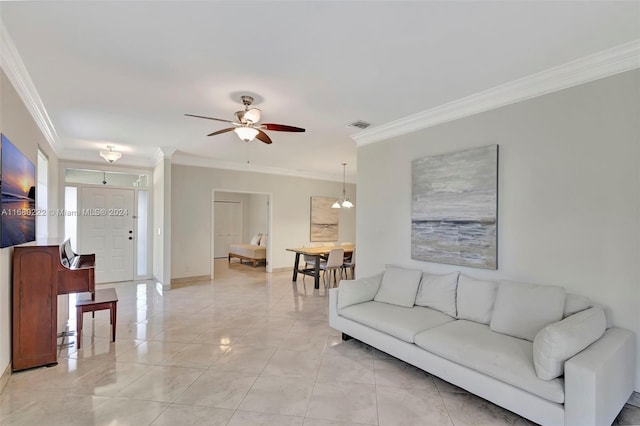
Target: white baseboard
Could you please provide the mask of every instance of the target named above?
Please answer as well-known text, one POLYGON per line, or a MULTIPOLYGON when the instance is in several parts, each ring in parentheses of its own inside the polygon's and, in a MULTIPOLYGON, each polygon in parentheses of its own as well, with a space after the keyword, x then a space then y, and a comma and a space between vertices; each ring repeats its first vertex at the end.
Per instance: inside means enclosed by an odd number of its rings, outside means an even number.
POLYGON ((0 394, 2 393, 6 386, 8 382, 11 375, 11 365, 12 367, 11 361, 7 366, 5 370, 0 377, 0 394))
POLYGON ((202 275, 200 276, 193 276, 189 277, 173 278, 171 280, 171 284, 177 284, 196 281, 207 281, 211 280, 210 275, 202 275))

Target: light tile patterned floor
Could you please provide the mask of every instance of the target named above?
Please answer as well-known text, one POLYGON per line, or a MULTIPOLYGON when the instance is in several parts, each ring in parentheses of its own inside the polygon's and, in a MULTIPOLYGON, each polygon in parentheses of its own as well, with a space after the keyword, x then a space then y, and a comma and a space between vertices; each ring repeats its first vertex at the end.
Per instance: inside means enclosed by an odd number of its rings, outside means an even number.
MULTIPOLYGON (((94 321, 86 313, 82 349, 62 351, 57 367, 36 369, 12 375, 0 398, 0 424, 34 426, 67 425, 239 425, 307 426, 348 425, 530 425, 528 421, 357 341, 342 342, 339 333, 328 326, 326 291, 314 291, 311 284, 291 284, 289 271, 265 275, 264 269, 233 263, 228 268, 225 260, 216 262, 216 279, 211 282, 186 283, 160 296, 151 282, 114 284, 119 296, 117 342, 110 343, 107 311, 98 312, 94 321)), ((640 424, 640 408, 628 404, 615 423, 622 425, 640 424)), ((631 402, 640 400, 636 394, 631 402)))

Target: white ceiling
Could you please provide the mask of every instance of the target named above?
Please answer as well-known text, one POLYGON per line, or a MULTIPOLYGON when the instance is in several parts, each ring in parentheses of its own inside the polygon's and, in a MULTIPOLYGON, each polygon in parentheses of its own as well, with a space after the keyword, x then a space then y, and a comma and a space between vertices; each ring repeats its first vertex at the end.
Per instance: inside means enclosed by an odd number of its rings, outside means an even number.
POLYGON ((0 17, 13 41, 56 130, 60 157, 72 160, 99 162, 98 152, 110 143, 125 154, 118 164, 152 166, 159 147, 175 148, 174 162, 283 172, 341 180, 343 161, 351 181, 356 173, 356 144, 350 136, 359 131, 344 125, 359 119, 380 125, 639 38, 640 2, 550 1, 509 2, 291 1, 102 2, 59 1, 0 1, 0 17), (239 96, 245 93, 256 95, 264 121, 307 128, 306 133, 268 132, 274 142, 270 147, 255 140, 247 145, 231 133, 206 138, 206 134, 227 127, 225 123, 186 117, 185 113, 232 119, 233 112, 240 109, 239 96))

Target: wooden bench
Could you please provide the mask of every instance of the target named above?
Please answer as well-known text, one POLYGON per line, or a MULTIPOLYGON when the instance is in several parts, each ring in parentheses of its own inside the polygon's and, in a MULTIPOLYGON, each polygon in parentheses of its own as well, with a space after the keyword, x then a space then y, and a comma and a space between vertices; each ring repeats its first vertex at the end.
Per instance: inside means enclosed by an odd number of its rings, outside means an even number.
POLYGON ((95 319, 95 311, 110 309, 110 318, 112 342, 115 342, 116 336, 116 325, 117 305, 118 299, 117 294, 114 288, 107 288, 105 289, 99 289, 95 291, 93 300, 91 293, 83 293, 79 294, 76 304, 77 334, 77 348, 81 349, 81 343, 83 324, 83 314, 91 311, 95 319))

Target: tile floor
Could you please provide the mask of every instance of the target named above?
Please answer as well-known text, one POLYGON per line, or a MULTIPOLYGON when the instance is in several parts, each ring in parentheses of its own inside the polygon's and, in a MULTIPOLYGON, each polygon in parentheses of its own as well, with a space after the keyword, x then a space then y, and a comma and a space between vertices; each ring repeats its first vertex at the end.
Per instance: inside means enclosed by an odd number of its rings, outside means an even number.
MULTIPOLYGON (((306 291, 301 282, 292 285, 289 272, 265 274, 263 269, 233 262, 229 268, 225 260, 216 263, 216 279, 211 282, 186 283, 160 296, 152 282, 115 284, 119 296, 117 342, 109 343, 108 311, 97 312, 95 320, 85 313, 83 348, 60 351, 58 366, 14 373, 0 397, 0 424, 33 426, 56 425, 232 425, 236 426, 269 425, 279 426, 376 425, 527 425, 531 422, 354 340, 342 342, 339 333, 329 327, 327 300, 324 290, 315 292, 307 279, 306 291)), ((621 425, 640 424, 640 408, 628 404, 615 422, 621 425)), ((636 393, 630 402, 637 404, 640 399, 636 393)))

